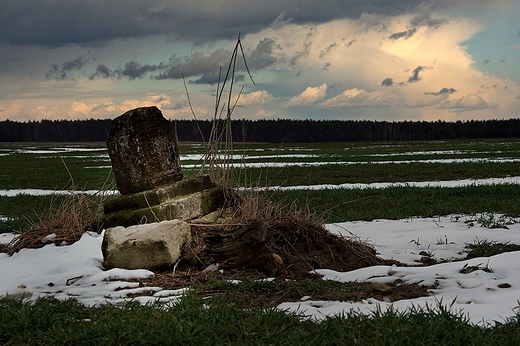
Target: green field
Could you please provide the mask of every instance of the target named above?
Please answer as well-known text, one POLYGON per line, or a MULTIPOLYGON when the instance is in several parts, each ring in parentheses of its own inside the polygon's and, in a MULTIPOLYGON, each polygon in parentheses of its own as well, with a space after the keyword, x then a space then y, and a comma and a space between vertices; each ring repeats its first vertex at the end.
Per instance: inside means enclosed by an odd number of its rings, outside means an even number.
MULTIPOLYGON (((0 298, 0 344, 97 344, 102 345, 139 344, 212 344, 335 345, 340 344, 397 345, 516 345, 520 343, 520 316, 488 328, 471 325, 463 315, 453 315, 444 309, 415 310, 405 314, 392 311, 367 316, 353 312, 344 316, 332 317, 318 323, 276 309, 271 306, 249 306, 250 302, 239 298, 242 289, 253 295, 285 295, 289 290, 308 291, 359 289, 339 283, 299 282, 289 285, 273 282, 244 281, 240 286, 223 280, 214 280, 202 285, 193 285, 193 291, 168 310, 158 306, 130 303, 116 307, 110 305, 87 307, 73 300, 63 301, 47 298, 31 302, 0 298), (205 301, 196 294, 198 290, 209 291, 218 289, 237 293, 205 301)), ((433 186, 435 182, 468 179, 501 179, 520 176, 520 139, 505 140, 307 144, 235 144, 234 173, 241 186, 260 187, 265 196, 287 207, 310 210, 321 222, 409 218, 456 214, 499 213, 516 218, 520 217, 520 185, 515 181, 498 185, 452 186, 448 184, 433 186), (373 184, 357 189, 347 184, 373 184), (423 183, 427 186, 417 187, 414 183, 423 183), (411 183, 398 185, 390 183, 411 183)), ((23 231, 41 215, 46 213, 64 197, 60 195, 38 195, 33 189, 85 191, 89 190, 114 189, 108 155, 103 143, 79 144, 5 144, 0 144, 0 232, 23 231)), ((203 144, 180 144, 184 176, 197 174, 204 148, 203 144)))
MULTIPOLYGON (((443 141, 293 144, 239 143, 234 145, 233 171, 239 185, 268 188, 265 196, 290 208, 307 208, 324 222, 371 220, 380 218, 399 219, 415 216, 423 217, 459 213, 497 212, 515 217, 520 215, 520 184, 509 184, 488 186, 444 187, 389 186, 382 188, 366 188, 362 189, 338 188, 340 184, 363 184, 451 181, 466 179, 488 179, 520 176, 520 139, 470 141, 466 140, 443 141), (277 187, 301 186, 295 190, 281 190, 277 187), (305 187, 326 184, 322 189, 305 189, 305 187)), ((47 212, 52 202, 64 197, 49 195, 37 196, 25 189, 64 190, 82 191, 86 190, 115 189, 108 154, 104 143, 72 144, 24 144, 0 144, 0 190, 10 191, 11 195, 6 192, 0 196, 0 232, 23 230, 42 213, 47 212), (12 196, 17 189, 21 189, 20 194, 12 196)), ((204 151, 204 144, 181 143, 179 149, 185 177, 198 174, 204 151)))

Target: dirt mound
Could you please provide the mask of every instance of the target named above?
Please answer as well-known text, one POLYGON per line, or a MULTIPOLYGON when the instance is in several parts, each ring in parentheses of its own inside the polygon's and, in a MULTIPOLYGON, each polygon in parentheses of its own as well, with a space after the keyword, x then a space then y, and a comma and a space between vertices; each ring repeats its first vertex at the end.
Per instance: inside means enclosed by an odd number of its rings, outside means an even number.
POLYGON ((232 212, 232 216, 222 223, 204 224, 192 223, 192 243, 184 248, 178 269, 200 271, 212 264, 218 263, 221 270, 253 270, 271 277, 300 278, 307 277, 312 270, 325 268, 340 271, 349 271, 369 266, 399 264, 394 261, 379 258, 375 249, 363 242, 357 240, 344 238, 329 232, 322 225, 312 221, 308 216, 298 212, 284 211, 270 202, 262 199, 250 199, 239 197, 232 212))
POLYGON ((220 269, 255 270, 270 276, 282 276, 292 278, 306 276, 311 270, 324 268, 340 271, 349 271, 364 267, 382 264, 390 264, 394 263, 378 258, 375 250, 367 244, 358 241, 346 239, 332 234, 321 226, 312 224, 303 224, 294 220, 288 220, 284 223, 270 224, 263 222, 256 222, 250 225, 192 226, 192 233, 195 243, 185 249, 180 263, 184 269, 188 266, 196 270, 201 270, 211 264, 218 263, 220 269))

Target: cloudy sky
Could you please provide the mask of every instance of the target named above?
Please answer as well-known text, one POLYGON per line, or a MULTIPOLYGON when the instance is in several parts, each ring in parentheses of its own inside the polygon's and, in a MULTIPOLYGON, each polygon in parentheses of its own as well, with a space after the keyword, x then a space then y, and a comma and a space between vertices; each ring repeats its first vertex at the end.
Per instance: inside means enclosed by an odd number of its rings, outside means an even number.
POLYGON ((506 119, 520 117, 520 7, 517 0, 334 0, 1 0, 0 23, 0 120, 18 120, 112 118, 132 108, 150 105, 157 105, 168 119, 193 119, 184 84, 196 118, 209 119, 215 114, 215 98, 220 68, 226 70, 239 33, 244 53, 254 84, 238 57, 235 90, 243 89, 233 117, 249 119, 308 119, 429 120, 506 119))

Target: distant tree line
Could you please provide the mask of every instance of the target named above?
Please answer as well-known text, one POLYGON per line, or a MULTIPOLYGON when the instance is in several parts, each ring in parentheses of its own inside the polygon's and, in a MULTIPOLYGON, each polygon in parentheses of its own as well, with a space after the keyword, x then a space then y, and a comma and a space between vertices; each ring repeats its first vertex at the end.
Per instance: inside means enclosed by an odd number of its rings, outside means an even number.
MULTIPOLYGON (((279 120, 232 120, 233 141, 238 142, 330 142, 376 141, 391 141, 452 139, 503 138, 520 137, 520 119, 496 120, 476 120, 451 122, 441 121, 430 122, 424 121, 405 121, 399 122, 356 120, 279 120)), ((0 122, 0 142, 102 142, 106 140, 110 131, 111 119, 90 119, 86 120, 49 120, 22 122, 6 120, 0 122)), ((212 121, 176 120, 171 123, 175 127, 179 142, 198 142, 208 139, 212 125, 212 121)))

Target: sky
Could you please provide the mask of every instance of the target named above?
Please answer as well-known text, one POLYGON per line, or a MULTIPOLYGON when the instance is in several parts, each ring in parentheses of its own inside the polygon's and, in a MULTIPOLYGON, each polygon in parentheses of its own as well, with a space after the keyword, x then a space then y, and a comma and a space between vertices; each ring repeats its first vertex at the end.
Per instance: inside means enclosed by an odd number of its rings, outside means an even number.
POLYGON ((287 119, 409 121, 456 121, 518 118, 520 106, 520 15, 518 0, 440 0, 424 1, 402 0, 137 0, 0 0, 0 121, 8 119, 16 121, 113 118, 133 108, 156 105, 168 119, 207 119, 223 116, 221 109, 229 102, 234 108, 232 117, 236 119, 287 119), (239 36, 240 40, 232 97, 228 100, 227 91, 215 111, 217 89, 222 83, 239 36))

